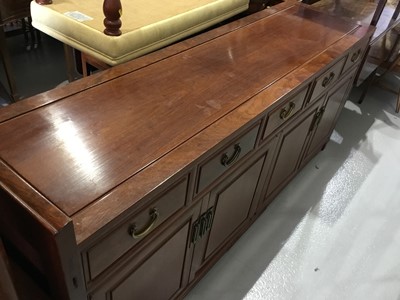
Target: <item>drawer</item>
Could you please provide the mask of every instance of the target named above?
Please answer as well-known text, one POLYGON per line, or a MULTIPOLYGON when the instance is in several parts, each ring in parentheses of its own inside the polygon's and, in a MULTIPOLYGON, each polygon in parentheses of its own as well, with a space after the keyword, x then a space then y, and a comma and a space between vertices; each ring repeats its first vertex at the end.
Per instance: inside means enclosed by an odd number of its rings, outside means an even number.
POLYGON ((327 90, 334 85, 334 84, 339 78, 345 62, 346 57, 343 57, 343 58, 332 66, 326 71, 316 79, 312 93, 311 97, 310 98, 309 103, 314 102, 318 97, 319 96, 327 90))
POLYGON ((93 279, 101 273, 115 261, 139 242, 149 233, 158 227, 180 209, 185 206, 187 193, 188 178, 186 177, 153 201, 145 208, 131 217, 110 234, 101 240, 88 250, 86 254, 87 262, 87 270, 86 275, 87 279, 93 279))
POLYGON ((269 114, 268 114, 266 127, 264 131, 263 138, 265 138, 268 136, 284 123, 294 117, 301 109, 308 90, 308 86, 304 87, 299 93, 292 97, 287 101, 274 110, 269 114))
POLYGON ((349 69, 361 61, 365 52, 366 48, 368 44, 369 40, 367 40, 360 43, 355 46, 357 47, 352 48, 347 57, 346 62, 343 69, 343 73, 347 72, 349 69))
POLYGON ((258 123, 257 125, 219 152, 206 162, 199 167, 198 178, 197 192, 199 192, 211 183, 217 178, 221 175, 232 166, 236 164, 249 152, 254 149, 257 136, 260 124, 258 123))
POLYGON ((170 226, 164 231, 153 241, 147 245, 145 250, 139 252, 126 258, 122 264, 119 264, 118 270, 107 274, 107 278, 92 288, 88 296, 89 300, 115 300, 130 299, 137 300, 172 299, 177 299, 176 295, 184 288, 188 276, 191 260, 191 252, 188 247, 190 233, 191 217, 184 216, 182 220, 178 221, 176 225, 170 226))

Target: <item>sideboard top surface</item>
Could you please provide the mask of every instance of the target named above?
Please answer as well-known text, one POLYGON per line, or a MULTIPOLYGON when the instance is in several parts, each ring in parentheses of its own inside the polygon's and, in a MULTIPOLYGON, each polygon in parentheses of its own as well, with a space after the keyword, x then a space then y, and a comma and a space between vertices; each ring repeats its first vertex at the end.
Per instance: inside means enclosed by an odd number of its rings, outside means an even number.
POLYGON ((297 4, 287 9, 279 12, 175 55, 83 91, 74 91, 66 98, 37 108, 0 123, 0 159, 67 215, 72 216, 104 195, 109 191, 143 170, 237 108, 258 93, 311 60, 342 39, 350 36, 361 25, 345 22, 297 4))

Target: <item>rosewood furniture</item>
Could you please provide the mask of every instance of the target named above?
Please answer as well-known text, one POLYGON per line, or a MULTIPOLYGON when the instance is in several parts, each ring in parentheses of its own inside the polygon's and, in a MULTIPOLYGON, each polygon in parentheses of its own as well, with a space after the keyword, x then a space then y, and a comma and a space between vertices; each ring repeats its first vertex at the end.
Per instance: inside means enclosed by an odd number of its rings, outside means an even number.
POLYGON ((28 274, 34 270, 43 277, 42 288, 54 299, 180 299, 234 243, 305 164, 325 146, 335 125, 373 31, 370 27, 336 19, 301 4, 290 4, 286 2, 137 59, 7 107, 0 110, 0 204, 1 208, 0 233, 6 245, 15 249, 29 263, 28 274))

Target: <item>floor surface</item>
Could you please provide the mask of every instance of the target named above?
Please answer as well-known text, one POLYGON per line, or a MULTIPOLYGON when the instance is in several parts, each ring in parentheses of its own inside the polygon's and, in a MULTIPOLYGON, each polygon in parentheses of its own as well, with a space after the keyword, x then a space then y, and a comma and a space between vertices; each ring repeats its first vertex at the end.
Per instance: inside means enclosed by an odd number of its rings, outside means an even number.
MULTIPOLYGON (((315 157, 275 200, 266 211, 187 296, 186 300, 226 300, 244 299, 249 300, 286 299, 400 300, 400 174, 400 115, 394 112, 396 94, 373 86, 362 105, 357 104, 360 89, 354 89, 343 111, 333 135, 325 150, 315 157)), ((42 46, 27 53, 23 46, 23 42, 14 37, 10 42, 17 79, 17 86, 22 96, 27 97, 52 88, 66 81, 66 73, 62 44, 43 35, 42 46)), ((400 79, 393 75, 385 79, 393 86, 400 86, 400 79)), ((0 106, 8 103, 7 98, 0 89, 0 106)), ((4 73, 2 69, 0 73, 3 83, 4 73)))

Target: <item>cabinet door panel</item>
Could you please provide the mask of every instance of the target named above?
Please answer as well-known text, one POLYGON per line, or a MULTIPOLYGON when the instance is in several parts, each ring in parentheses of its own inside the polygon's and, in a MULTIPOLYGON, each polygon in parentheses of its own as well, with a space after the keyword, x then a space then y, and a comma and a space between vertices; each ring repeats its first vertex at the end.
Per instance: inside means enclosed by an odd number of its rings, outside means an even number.
POLYGON ((162 300, 166 299, 175 298, 185 287, 188 281, 191 261, 193 252, 193 248, 190 243, 190 233, 193 222, 198 217, 200 210, 200 202, 195 207, 182 217, 180 222, 165 231, 156 239, 152 243, 145 245, 140 249, 134 253, 123 262, 115 267, 112 273, 102 275, 101 281, 96 284, 100 287, 94 290, 88 297, 93 300, 104 300, 108 299, 119 300, 142 299, 158 299, 162 300))
POLYGON ((149 205, 141 211, 136 213, 111 233, 91 247, 86 254, 88 268, 87 277, 93 279, 124 254, 141 242, 143 238, 132 238, 130 232, 134 225, 138 230, 147 226, 153 210, 157 211, 157 217, 151 230, 152 232, 184 207, 186 201, 187 195, 188 176, 186 176, 172 187, 154 200, 149 205))
POLYGON ((211 200, 215 208, 213 224, 210 234, 206 252, 206 257, 213 253, 230 235, 234 233, 237 229, 248 217, 253 198, 264 158, 262 157, 239 177, 235 179, 227 185, 212 193, 211 200))
POLYGON ((323 108, 323 114, 321 119, 317 126, 306 155, 304 159, 304 163, 311 159, 311 157, 321 150, 322 147, 327 143, 336 123, 337 118, 345 102, 345 98, 347 95, 352 83, 351 76, 346 78, 338 84, 337 88, 333 89, 328 95, 326 104, 323 108))
POLYGON ((273 138, 262 146, 259 152, 234 172, 228 176, 208 194, 203 197, 204 206, 202 212, 211 210, 214 216, 210 230, 196 243, 191 268, 190 277, 190 281, 197 277, 202 276, 216 261, 234 242, 245 229, 251 224, 252 218, 256 215, 263 189, 259 182, 264 183, 269 174, 277 143, 277 138, 273 138))
POLYGON ((276 191, 295 174, 298 167, 298 164, 303 152, 303 148, 307 139, 315 114, 318 108, 317 104, 313 105, 307 112, 304 117, 289 126, 283 130, 277 159, 270 181, 267 191, 267 197, 276 191))
POLYGON ((116 300, 145 299, 168 299, 180 288, 181 278, 181 274, 184 264, 186 240, 188 235, 188 224, 181 229, 174 236, 155 253, 132 274, 125 279, 110 292, 111 298, 116 300))

